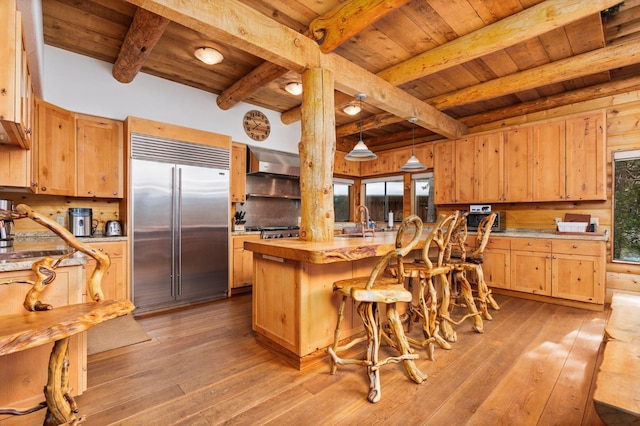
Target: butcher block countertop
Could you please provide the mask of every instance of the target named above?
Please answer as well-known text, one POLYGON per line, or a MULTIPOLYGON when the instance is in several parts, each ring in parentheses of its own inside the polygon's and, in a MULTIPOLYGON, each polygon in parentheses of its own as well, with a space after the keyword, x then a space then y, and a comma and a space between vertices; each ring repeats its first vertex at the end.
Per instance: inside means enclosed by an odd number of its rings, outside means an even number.
MULTIPOLYGON (((358 235, 338 235, 330 242, 308 242, 293 238, 289 238, 245 241, 244 248, 255 253, 292 260, 318 264, 351 261, 383 255, 395 246, 396 231, 377 232, 373 237, 369 234, 365 237, 358 235)), ((525 238, 563 239, 601 241, 605 241, 609 238, 607 233, 558 234, 552 230, 531 230, 509 229, 505 231, 492 233, 492 237, 525 238)), ((417 244, 416 249, 421 249, 424 245, 424 241, 430 230, 429 226, 424 228, 421 240, 417 244)), ((406 238, 411 239, 411 232, 406 232, 406 238)), ((473 238, 473 233, 469 233, 469 238, 473 238)))

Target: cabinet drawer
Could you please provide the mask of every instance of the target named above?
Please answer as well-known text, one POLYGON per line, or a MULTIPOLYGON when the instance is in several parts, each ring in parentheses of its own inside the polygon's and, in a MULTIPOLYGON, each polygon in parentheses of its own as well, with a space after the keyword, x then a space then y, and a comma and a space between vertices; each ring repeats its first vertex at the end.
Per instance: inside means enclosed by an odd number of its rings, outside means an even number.
POLYGON ((490 237, 485 248, 486 249, 510 249, 511 247, 511 239, 507 238, 502 238, 490 237))
POLYGON ((601 242, 589 241, 567 240, 554 240, 552 243, 552 250, 554 254, 557 253, 573 254, 586 255, 598 256, 601 254, 602 244, 601 242))
POLYGON ((98 243, 88 243, 93 247, 101 252, 106 254, 112 258, 119 257, 123 257, 125 245, 124 242, 100 242, 98 243))
POLYGON ((546 252, 551 252, 551 241, 543 239, 531 238, 513 238, 511 241, 511 250, 525 251, 546 252))

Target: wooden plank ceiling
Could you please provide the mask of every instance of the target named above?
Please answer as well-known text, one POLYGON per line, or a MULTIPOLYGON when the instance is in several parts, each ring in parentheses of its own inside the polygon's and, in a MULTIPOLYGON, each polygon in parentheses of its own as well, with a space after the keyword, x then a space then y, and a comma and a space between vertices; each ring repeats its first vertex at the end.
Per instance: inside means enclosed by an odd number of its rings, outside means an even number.
MULTIPOLYGON (((617 0, 349 0, 222 0, 216 4, 232 5, 230 15, 245 7, 253 9, 256 25, 271 23, 258 31, 268 38, 272 26, 283 34, 295 34, 315 40, 322 52, 338 60, 346 60, 369 72, 372 78, 362 80, 377 87, 354 87, 353 77, 336 75, 336 102, 338 149, 349 150, 356 142, 362 117, 365 141, 373 151, 411 144, 410 110, 380 101, 380 96, 364 100, 362 116, 349 116, 342 111, 343 105, 354 102, 354 93, 378 92, 376 80, 389 85, 402 98, 425 104, 424 117, 415 133, 417 142, 441 139, 459 123, 460 128, 473 127, 506 118, 605 95, 640 88, 640 0, 626 0, 621 6, 617 0)), ((299 64, 286 67, 289 52, 259 51, 260 43, 239 43, 204 24, 193 23, 176 12, 164 13, 171 0, 42 0, 45 44, 115 64, 114 77, 125 84, 142 72, 217 94, 219 107, 226 110, 241 101, 282 113, 282 122, 289 123, 299 119, 300 98, 283 90, 287 83, 301 80, 299 64), (206 66, 192 55, 200 46, 214 47, 225 55, 222 63, 206 66)), ((197 1, 192 8, 207 8, 206 2, 197 1)), ((239 13, 228 20, 243 23, 239 13)))

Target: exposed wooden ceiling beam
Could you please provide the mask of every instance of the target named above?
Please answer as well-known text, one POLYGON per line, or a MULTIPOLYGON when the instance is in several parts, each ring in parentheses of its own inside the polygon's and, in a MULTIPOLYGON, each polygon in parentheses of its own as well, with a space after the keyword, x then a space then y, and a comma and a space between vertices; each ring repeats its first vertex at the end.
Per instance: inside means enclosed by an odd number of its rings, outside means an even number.
MULTIPOLYGON (((360 31, 392 11, 408 2, 409 0, 354 0, 339 6, 326 14, 319 17, 311 23, 310 28, 303 35, 317 34, 318 31, 328 35, 327 43, 320 43, 322 53, 329 53, 360 31), (335 22, 336 19, 342 22, 347 22, 351 24, 346 31, 341 32, 344 28, 331 29, 341 24, 335 22), (314 23, 319 26, 324 24, 331 28, 312 30, 314 23), (364 22, 364 27, 360 27, 364 22)), ((219 95, 216 100, 218 107, 222 109, 227 110, 257 91, 266 84, 282 76, 289 71, 285 68, 267 61, 242 78, 238 80, 230 87, 219 95)))
POLYGON ((221 43, 227 43, 282 67, 301 73, 308 68, 326 68, 333 72, 336 80, 335 85, 338 90, 351 95, 363 92, 367 92, 367 102, 381 109, 402 117, 417 117, 419 124, 445 137, 455 137, 463 135, 468 130, 461 123, 381 79, 362 68, 333 53, 323 54, 314 41, 275 21, 240 2, 233 0, 217 0, 213 2, 192 2, 189 7, 185 7, 185 2, 178 0, 127 0, 131 3, 199 32, 218 39, 221 43))
POLYGON ((138 8, 136 11, 131 24, 121 47, 117 58, 112 70, 112 74, 115 79, 122 83, 130 83, 141 69, 148 56, 159 40, 164 32, 170 20, 144 9, 138 8))
POLYGON ((596 73, 630 65, 637 63, 640 57, 640 40, 632 40, 627 42, 605 47, 506 76, 433 98, 426 102, 438 109, 444 109, 490 99, 511 93, 515 93, 596 73))
POLYGON ((322 53, 328 53, 333 51, 345 42, 383 17, 406 4, 410 0, 352 0, 343 4, 329 13, 314 19, 309 26, 311 37, 319 43, 322 53))
MULTIPOLYGON (((403 84, 500 50, 583 18, 617 4, 620 0, 547 0, 511 16, 479 29, 382 71, 376 74, 395 86, 403 84)), ((286 125, 300 120, 300 108, 296 107, 282 114, 281 119, 286 125)))

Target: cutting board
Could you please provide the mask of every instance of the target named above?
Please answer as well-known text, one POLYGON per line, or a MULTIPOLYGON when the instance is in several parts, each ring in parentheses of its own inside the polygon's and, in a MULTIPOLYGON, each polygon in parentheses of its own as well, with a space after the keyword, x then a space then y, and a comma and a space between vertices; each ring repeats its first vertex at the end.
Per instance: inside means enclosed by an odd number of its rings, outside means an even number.
POLYGON ((564 218, 564 222, 586 222, 588 225, 590 222, 590 215, 586 214, 580 214, 566 213, 564 218))

